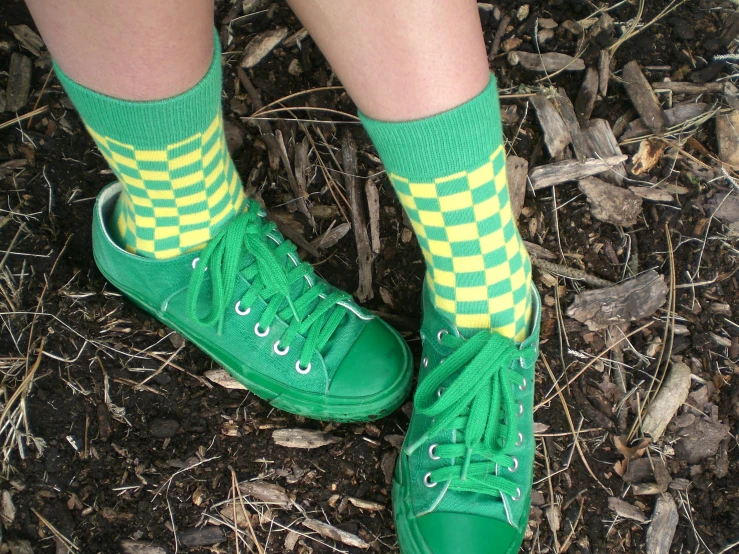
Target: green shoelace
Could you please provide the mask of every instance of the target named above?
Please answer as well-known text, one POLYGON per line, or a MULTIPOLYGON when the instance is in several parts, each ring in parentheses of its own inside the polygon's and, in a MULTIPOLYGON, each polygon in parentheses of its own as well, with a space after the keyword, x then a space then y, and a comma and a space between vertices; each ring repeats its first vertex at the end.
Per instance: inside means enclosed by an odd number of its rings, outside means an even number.
POLYGON ((414 406, 416 411, 434 420, 423 436, 405 449, 408 456, 440 431, 455 430, 458 442, 451 444, 438 444, 433 451, 436 457, 454 459, 454 464, 432 471, 430 477, 433 482, 450 482, 448 489, 487 494, 498 497, 502 493, 515 498, 520 493, 514 483, 504 477, 494 474, 496 467, 516 468, 516 462, 508 452, 518 439, 518 430, 515 419, 523 413, 523 405, 515 401, 513 387, 525 387, 525 378, 511 368, 515 362, 534 363, 538 354, 532 345, 519 349, 514 342, 498 334, 481 331, 468 340, 448 334, 440 336, 441 343, 455 351, 444 362, 432 370, 417 389, 414 406), (451 385, 442 390, 442 385, 458 372, 451 385))
POLYGON ((336 305, 351 300, 351 296, 344 292, 331 290, 327 283, 315 276, 313 269, 308 263, 300 262, 295 265, 291 259, 298 260, 295 246, 276 231, 276 225, 260 216, 261 206, 250 199, 247 211, 235 217, 204 249, 194 270, 188 290, 187 309, 190 317, 206 327, 218 323, 218 334, 222 331, 224 316, 231 302, 237 278, 241 276, 251 284, 235 306, 245 315, 259 296, 268 304, 258 322, 258 328, 266 335, 277 316, 289 325, 274 348, 286 354, 293 340, 299 335, 305 336, 305 340, 299 359, 300 366, 308 369, 313 352, 322 350, 347 312, 336 305), (212 299, 209 313, 202 317, 198 315, 197 301, 205 281, 206 270, 210 276, 212 299))

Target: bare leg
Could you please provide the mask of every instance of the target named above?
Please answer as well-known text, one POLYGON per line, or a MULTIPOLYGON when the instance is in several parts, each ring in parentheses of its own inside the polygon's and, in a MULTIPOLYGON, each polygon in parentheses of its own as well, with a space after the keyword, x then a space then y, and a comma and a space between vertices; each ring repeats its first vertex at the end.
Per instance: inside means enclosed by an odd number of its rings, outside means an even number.
POLYGON ((56 62, 67 75, 80 84, 103 94, 127 100, 153 100, 167 98, 188 90, 202 78, 211 62, 213 50, 213 5, 211 0, 129 0, 122 1, 71 0, 28 0, 27 4, 42 35, 56 62))
POLYGON ((342 0, 289 0, 289 4, 304 24, 362 112, 372 118, 388 121, 399 121, 416 119, 439 113, 457 106, 479 94, 489 82, 489 69, 476 2, 469 0, 446 0, 439 2, 424 0, 377 0, 357 2, 342 0))

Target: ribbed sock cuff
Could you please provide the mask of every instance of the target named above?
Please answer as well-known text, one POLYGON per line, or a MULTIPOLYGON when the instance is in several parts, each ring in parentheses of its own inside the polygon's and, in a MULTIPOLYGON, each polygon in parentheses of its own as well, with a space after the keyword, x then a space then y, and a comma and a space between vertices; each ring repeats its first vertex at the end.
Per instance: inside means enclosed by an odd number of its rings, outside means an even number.
POLYGON ((174 97, 162 100, 142 102, 118 99, 91 90, 73 81, 54 63, 55 72, 86 125, 98 133, 141 149, 158 149, 201 132, 210 125, 221 106, 222 75, 220 43, 218 37, 214 32, 213 59, 204 78, 191 89, 174 97))
POLYGON ((461 105, 446 112, 422 119, 404 122, 386 122, 374 120, 360 113, 359 115, 387 170, 402 176, 412 176, 416 180, 430 180, 478 166, 490 157, 503 140, 496 80, 491 73, 489 84, 478 96, 461 105))

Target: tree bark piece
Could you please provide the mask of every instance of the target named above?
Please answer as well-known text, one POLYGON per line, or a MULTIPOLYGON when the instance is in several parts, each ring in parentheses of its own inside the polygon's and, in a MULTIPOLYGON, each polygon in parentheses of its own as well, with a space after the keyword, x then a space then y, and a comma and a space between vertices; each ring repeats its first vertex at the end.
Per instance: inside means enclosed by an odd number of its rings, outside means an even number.
POLYGON ((499 50, 502 37, 505 35, 507 27, 511 20, 511 15, 507 15, 502 18, 498 27, 490 50, 489 59, 492 60, 497 54, 499 50))
POLYGON ((357 548, 368 549, 370 545, 359 537, 353 534, 335 527, 326 523, 312 519, 306 519, 301 522, 303 526, 304 526, 318 533, 323 536, 357 548))
POLYGON ((596 219, 619 226, 628 227, 635 225, 641 212, 642 199, 627 189, 609 184, 595 177, 587 177, 579 181, 579 189, 585 193, 593 215, 596 219))
POLYGON ((528 163, 525 159, 515 156, 509 156, 506 160, 506 170, 512 209, 515 221, 517 221, 522 209, 524 203, 526 190, 526 181, 528 174, 528 163))
POLYGON ((326 250, 336 245, 348 232, 351 228, 351 224, 347 222, 337 225, 333 225, 325 232, 310 243, 312 247, 316 248, 318 250, 326 250))
POLYGON ((667 118, 659 103, 655 94, 651 86, 645 77, 636 61, 631 61, 624 66, 622 75, 627 92, 633 104, 646 124, 655 134, 660 135, 664 134, 669 126, 667 118))
POLYGON ((11 56, 6 93, 6 110, 10 112, 16 112, 22 109, 28 101, 31 86, 32 68, 32 63, 30 58, 19 53, 13 53, 11 56))
POLYGON ((645 412, 642 423, 642 431, 645 436, 649 436, 655 441, 659 440, 674 416, 687 399, 689 393, 691 381, 691 370, 685 363, 673 363, 657 394, 649 404, 645 412))
POLYGON ((555 158, 562 154, 563 151, 572 140, 571 136, 563 119, 550 100, 541 92, 530 98, 530 99, 536 110, 538 120, 544 134, 544 140, 551 157, 555 158))
POLYGON ((261 61, 276 47, 284 40, 288 33, 287 28, 282 28, 266 31, 257 35, 248 43, 243 52, 243 57, 240 66, 244 68, 250 68, 255 66, 261 61))
POLYGON ((672 496, 668 493, 663 493, 657 498, 652 516, 652 520, 647 531, 646 538, 646 548, 647 554, 669 554, 670 549, 679 518, 676 504, 672 496))
POLYGON ((719 150, 719 157, 721 161, 728 164, 739 168, 739 110, 732 110, 730 113, 716 116, 716 131, 719 150))
POLYGON ((617 285, 594 291, 585 291, 577 295, 576 299, 567 311, 567 315, 587 325, 590 330, 595 331, 604 329, 609 325, 624 323, 641 319, 652 315, 665 303, 667 290, 664 277, 652 269, 634 278, 617 285))
POLYGON ((347 130, 342 141, 342 149, 344 176, 344 180, 352 213, 351 217, 357 249, 359 272, 359 283, 355 295, 360 302, 364 302, 374 297, 372 285, 372 267, 375 255, 371 248, 366 223, 362 190, 357 177, 357 155, 356 144, 347 130))
POLYGON ((379 254, 381 249, 380 236, 380 205, 379 192, 376 184, 370 178, 365 185, 365 191, 369 213, 369 225, 371 241, 371 249, 375 254, 379 254))
POLYGON ((581 161, 568 160, 537 167, 530 171, 529 176, 533 189, 537 190, 569 181, 571 181, 613 170, 614 167, 625 161, 628 157, 624 155, 612 156, 601 159, 592 158, 581 161))
POLYGON ((599 79, 597 70, 593 68, 588 68, 577 98, 575 104, 575 111, 580 123, 583 124, 589 120, 593 111, 598 92, 599 79))
POLYGON ((327 433, 319 431, 304 429, 278 429, 273 432, 273 439, 275 444, 289 448, 306 449, 313 449, 340 442, 341 439, 327 433))
POLYGON ((22 25, 9 26, 9 28, 18 42, 35 56, 40 57, 44 44, 43 39, 25 24, 20 24, 22 25))
POLYGON ((119 543, 119 545, 123 554, 168 554, 168 550, 166 546, 161 546, 151 542, 152 541, 139 541, 135 540, 125 539, 119 543))
POLYGON ((520 51, 513 51, 508 53, 508 60, 509 64, 514 66, 520 63, 525 69, 534 71, 547 72, 552 72, 564 69, 566 71, 583 71, 586 65, 582 59, 576 59, 569 55, 558 53, 553 53, 537 54, 520 51))

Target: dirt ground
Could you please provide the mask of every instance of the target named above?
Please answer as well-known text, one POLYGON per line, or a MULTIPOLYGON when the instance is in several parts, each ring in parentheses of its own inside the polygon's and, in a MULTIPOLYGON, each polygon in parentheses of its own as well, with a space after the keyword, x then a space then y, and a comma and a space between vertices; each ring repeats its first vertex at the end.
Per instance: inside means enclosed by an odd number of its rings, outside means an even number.
MULTIPOLYGON (((0 438, 3 443, 0 487, 1 553, 232 552, 397 552, 390 500, 391 471, 412 411, 410 402, 388 418, 366 425, 323 424, 283 413, 245 391, 224 389, 203 376, 215 365, 197 349, 122 298, 97 270, 92 258, 90 223, 94 198, 112 175, 54 76, 46 50, 31 52, 9 27, 33 24, 22 2, 10 0, 0 3, 0 91, 6 90, 12 53, 22 53, 33 61, 30 98, 19 111, 0 113, 0 438), (322 430, 336 440, 325 446, 307 451, 275 445, 272 432, 282 428, 322 430), (368 545, 362 549, 316 533, 304 524, 312 518, 353 534, 368 545), (238 546, 232 524, 234 481, 252 483, 241 488, 248 521, 240 515, 238 546), (19 117, 41 107, 33 119, 19 117)), ((739 553, 739 460, 737 456, 739 325, 732 320, 739 307, 737 240, 726 222, 712 216, 708 206, 716 195, 736 190, 733 168, 721 171, 714 119, 706 119, 683 136, 677 158, 662 157, 650 171, 637 176, 630 172, 623 186, 647 185, 670 193, 669 201, 644 201, 637 223, 627 228, 599 220, 575 182, 528 191, 519 224, 524 239, 555 253, 553 262, 615 283, 650 268, 663 276, 670 290, 667 305, 620 328, 627 334, 651 322, 608 353, 609 330, 593 330, 565 313, 579 292, 593 287, 538 265, 534 277, 544 300, 542 355, 537 374, 537 454, 532 512, 523 551, 580 553, 659 552, 660 514, 653 514, 655 503, 669 495, 678 517, 671 553, 739 553), (658 442, 640 442, 640 422, 655 379, 662 381, 670 359, 689 365, 691 394, 658 442), (691 443, 710 443, 715 430, 724 429, 707 456, 690 452, 691 443), (626 517, 609 498, 623 499, 638 513, 626 517)), ((372 298, 363 303, 399 328, 418 356, 419 299, 424 268, 420 251, 368 137, 352 117, 355 109, 340 84, 325 60, 286 5, 266 3, 245 16, 240 2, 217 2, 216 23, 224 44, 224 111, 234 158, 248 190, 264 201, 283 229, 310 241, 344 222, 348 212, 340 163, 342 134, 349 131, 357 144, 360 184, 374 183, 379 191, 379 251, 372 269, 372 298), (298 144, 309 138, 307 188, 317 228, 296 210, 284 163, 271 157, 252 116, 256 108, 237 72, 245 46, 260 32, 285 27, 287 39, 246 73, 266 105, 295 93, 308 92, 269 107, 294 109, 262 113, 282 135, 291 162, 298 144)), ((569 0, 524 2, 502 1, 480 7, 487 46, 491 49, 502 17, 512 16, 490 65, 499 78, 509 154, 526 159, 531 168, 552 163, 529 94, 559 86, 575 102, 585 73, 563 72, 551 77, 512 65, 505 49, 536 52, 534 42, 551 19, 556 25, 539 50, 576 55, 595 68, 599 54, 627 30, 639 6, 628 2, 569 0), (566 21, 587 21, 600 8, 609 7, 616 29, 577 33, 566 21)), ((625 63, 636 59, 649 81, 729 82, 737 66, 712 59, 734 50, 719 39, 732 18, 732 3, 689 0, 625 42, 615 51, 608 93, 598 97, 592 115, 613 125, 633 108, 619 75, 625 63)), ((358 289, 357 245, 351 230, 334 245, 306 255, 323 277, 344 290, 358 289)), ((669 4, 662 0, 645 4, 640 22, 650 22, 669 4)), ((717 109, 724 106, 720 93, 700 98, 717 109)), ((639 143, 621 146, 632 156, 639 143)))

